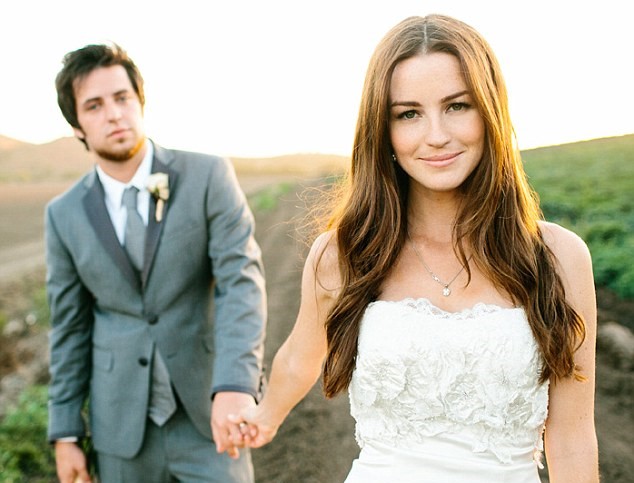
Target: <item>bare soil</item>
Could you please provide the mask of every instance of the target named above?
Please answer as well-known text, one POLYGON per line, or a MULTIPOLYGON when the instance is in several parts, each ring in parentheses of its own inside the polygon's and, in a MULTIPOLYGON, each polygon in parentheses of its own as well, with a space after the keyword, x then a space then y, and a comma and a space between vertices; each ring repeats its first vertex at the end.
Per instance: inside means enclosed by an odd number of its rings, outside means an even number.
MULTIPOLYGON (((358 452, 354 437, 354 422, 349 414, 348 400, 345 395, 332 400, 325 400, 318 383, 308 395, 292 412, 272 443, 253 452, 257 483, 335 483, 343 480, 358 452)), ((269 298, 269 322, 266 345, 266 362, 269 367, 274 353, 290 332, 298 309, 301 271, 307 248, 298 229, 305 213, 305 207, 294 192, 282 197, 274 209, 256 213, 257 231, 256 236, 263 250, 269 298)), ((0 311, 11 320, 24 321, 32 309, 29 294, 42 285, 44 277, 43 258, 33 262, 33 256, 41 256, 41 216, 45 200, 51 197, 50 192, 42 187, 22 193, 19 201, 0 193, 0 231, 10 230, 12 242, 3 235, 0 241, 0 311), (18 266, 21 259, 23 268, 7 270, 8 266, 18 266)), ((599 441, 602 483, 634 483, 634 372, 614 365, 609 355, 599 351, 597 365, 596 423, 599 441)), ((9 384, 17 375, 32 374, 26 369, 39 360, 39 366, 26 382, 44 379, 42 361, 46 362, 46 347, 44 329, 35 325, 24 324, 23 330, 9 335, 0 335, 0 403, 15 384, 9 384)), ((602 290, 598 294, 600 323, 616 321, 629 326, 634 320, 634 305, 602 290)), ((241 178, 246 188, 249 181, 241 178)))

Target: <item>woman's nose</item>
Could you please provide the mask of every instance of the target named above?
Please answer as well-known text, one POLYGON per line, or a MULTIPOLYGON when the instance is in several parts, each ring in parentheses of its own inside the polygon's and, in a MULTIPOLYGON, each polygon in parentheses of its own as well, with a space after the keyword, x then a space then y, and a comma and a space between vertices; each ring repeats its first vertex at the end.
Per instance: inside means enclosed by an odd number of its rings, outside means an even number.
POLYGON ((450 139, 449 131, 442 117, 433 116, 429 118, 428 123, 427 122, 424 136, 426 144, 433 146, 444 146, 450 139))

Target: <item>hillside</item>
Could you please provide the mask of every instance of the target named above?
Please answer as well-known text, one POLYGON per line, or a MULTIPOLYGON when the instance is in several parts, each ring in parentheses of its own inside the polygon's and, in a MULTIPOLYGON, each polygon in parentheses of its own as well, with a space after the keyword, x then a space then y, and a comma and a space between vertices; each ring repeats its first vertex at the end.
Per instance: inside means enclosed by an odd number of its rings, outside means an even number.
POLYGON ((76 138, 62 138, 49 143, 41 144, 22 143, 0 151, 0 182, 24 182, 61 181, 74 179, 91 168, 92 163, 85 148, 76 138))
POLYGON ((231 157, 231 160, 238 174, 252 175, 257 174, 284 174, 297 175, 311 177, 323 176, 328 174, 341 172, 346 169, 350 158, 342 156, 313 153, 308 154, 295 154, 266 158, 245 158, 231 157))
MULTIPOLYGON (((73 180, 90 169, 93 163, 85 148, 77 139, 70 137, 61 138, 46 144, 33 144, 25 143, 0 135, 0 182, 19 182, 66 181, 73 180)), ((267 158, 230 158, 238 175, 276 175, 281 174, 313 177, 342 170, 349 160, 342 156, 322 154, 294 154, 267 158)))
POLYGON ((6 151, 11 150, 20 146, 21 145, 26 144, 21 141, 15 139, 0 135, 0 156, 2 152, 2 151, 6 151))

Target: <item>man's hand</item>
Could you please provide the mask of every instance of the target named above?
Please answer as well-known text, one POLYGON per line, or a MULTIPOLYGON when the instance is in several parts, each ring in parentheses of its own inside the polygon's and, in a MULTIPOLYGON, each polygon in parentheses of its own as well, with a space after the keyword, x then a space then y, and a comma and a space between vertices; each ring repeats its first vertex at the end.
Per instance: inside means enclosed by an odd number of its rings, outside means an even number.
POLYGON ((262 410, 260 405, 255 407, 244 409, 239 415, 231 415, 230 420, 236 423, 240 423, 241 432, 245 435, 245 444, 252 448, 259 448, 272 441, 277 433, 280 423, 276 424, 272 423, 270 418, 262 410))
POLYGON ((240 414, 242 410, 256 406, 254 398, 250 394, 239 392, 220 392, 215 395, 212 405, 211 420, 211 429, 218 453, 226 451, 231 458, 235 459, 239 457, 239 449, 246 446, 250 443, 248 432, 241 429, 239 424, 233 422, 229 419, 229 415, 233 415, 240 414))
POLYGON ((55 453, 57 473, 60 483, 89 483, 92 481, 87 470, 86 458, 83 452, 75 442, 58 442, 55 443, 55 453))

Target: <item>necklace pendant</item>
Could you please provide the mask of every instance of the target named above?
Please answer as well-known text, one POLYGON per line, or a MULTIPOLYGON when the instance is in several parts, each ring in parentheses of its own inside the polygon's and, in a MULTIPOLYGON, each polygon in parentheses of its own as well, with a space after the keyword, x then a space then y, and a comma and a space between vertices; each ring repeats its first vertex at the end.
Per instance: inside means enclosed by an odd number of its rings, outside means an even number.
POLYGON ((442 292, 443 296, 448 297, 451 293, 451 291, 449 287, 447 286, 445 286, 442 292))

